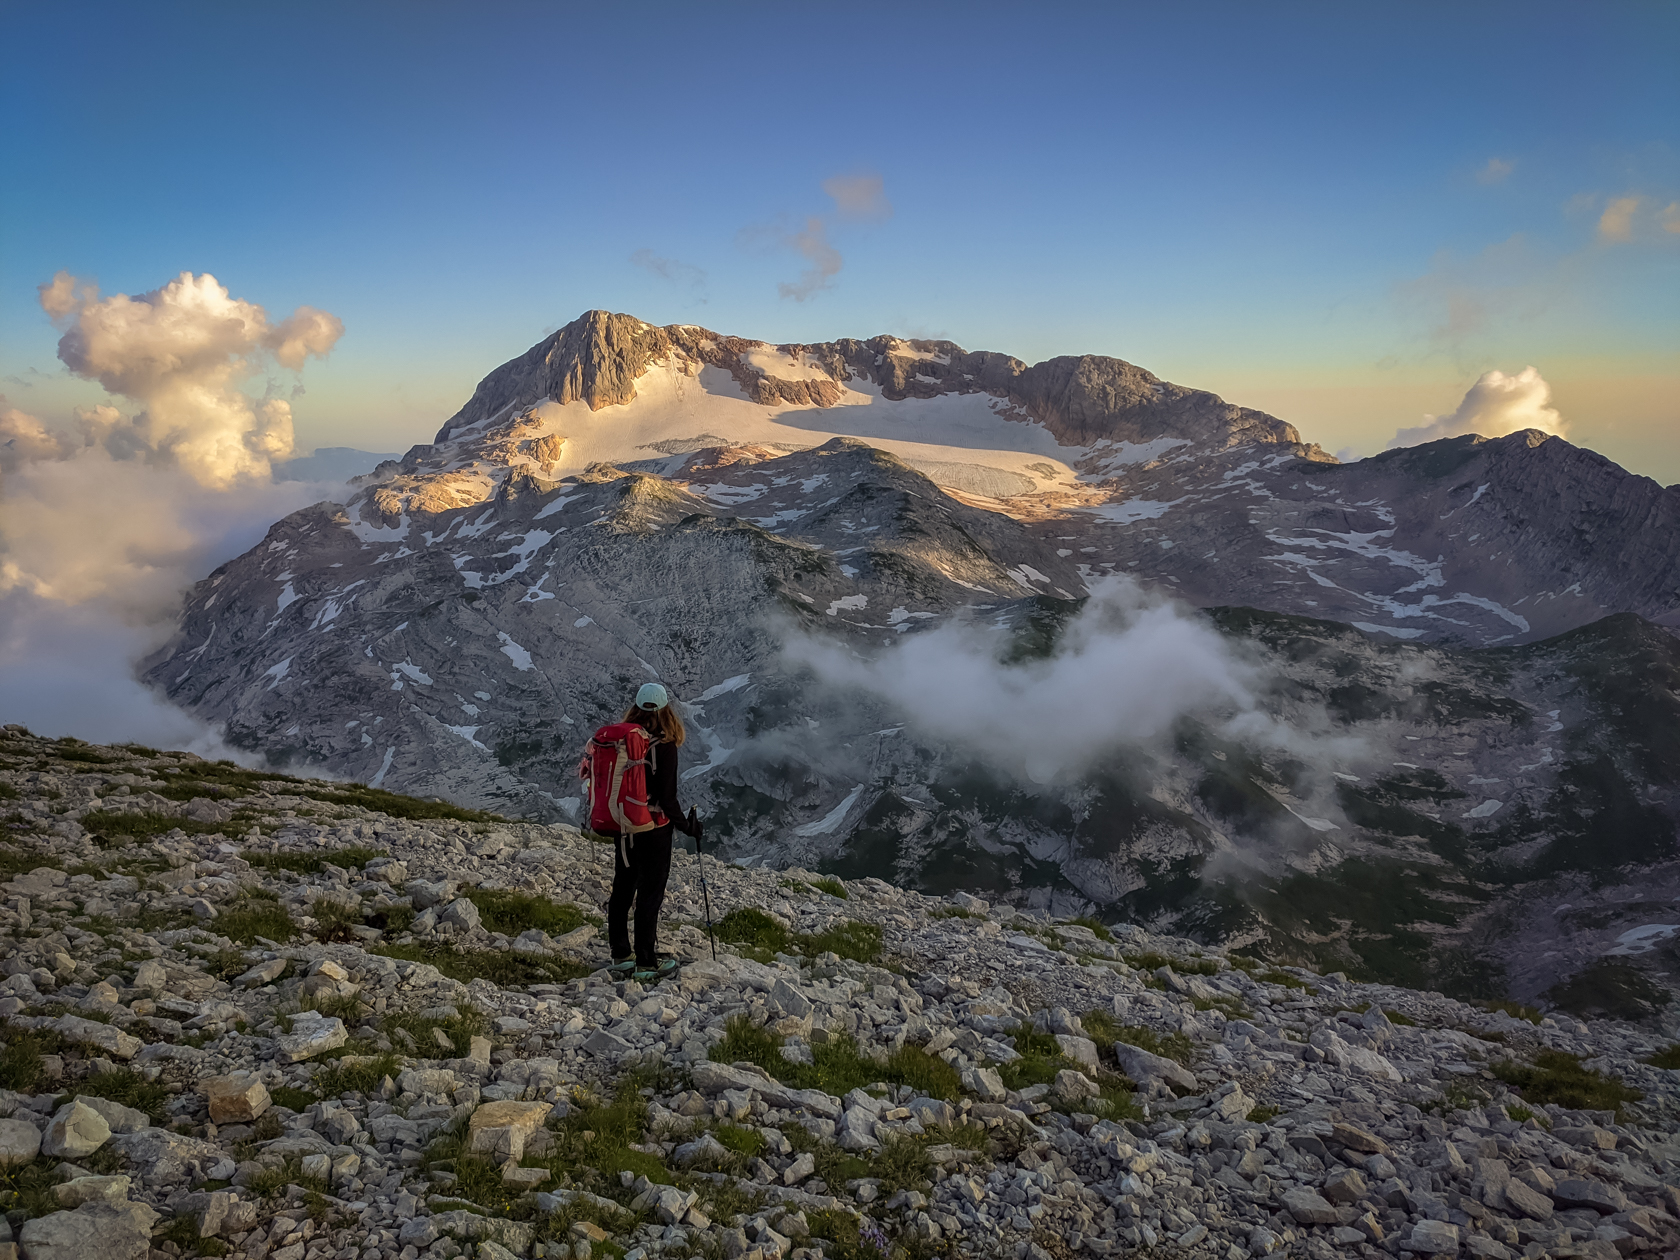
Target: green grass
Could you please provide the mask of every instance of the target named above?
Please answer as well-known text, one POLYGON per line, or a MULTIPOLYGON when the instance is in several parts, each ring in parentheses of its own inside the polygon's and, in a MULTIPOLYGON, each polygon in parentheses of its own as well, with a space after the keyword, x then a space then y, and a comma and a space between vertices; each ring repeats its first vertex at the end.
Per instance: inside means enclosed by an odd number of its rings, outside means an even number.
POLYGON ((326 803, 358 807, 392 817, 414 820, 446 819, 479 823, 504 823, 510 820, 497 814, 463 808, 441 800, 423 800, 357 784, 333 785, 333 790, 310 789, 300 793, 326 803))
POLYGON ((833 1036, 826 1042, 811 1045, 813 1064, 796 1064, 781 1056, 782 1036, 764 1028, 754 1027, 745 1016, 734 1016, 726 1024, 725 1036, 713 1046, 709 1058, 721 1063, 751 1062, 791 1088, 818 1088, 836 1096, 880 1082, 908 1087, 927 1096, 952 1101, 961 1096, 960 1074, 948 1064, 923 1052, 919 1047, 907 1045, 881 1058, 866 1055, 849 1035, 833 1036))
POLYGON ((1162 1034, 1146 1027, 1122 1024, 1109 1012, 1099 1008, 1086 1012, 1082 1017, 1082 1022, 1089 1036, 1103 1053, 1111 1052, 1116 1042, 1122 1042, 1186 1066, 1190 1064, 1193 1054, 1193 1042, 1183 1033, 1162 1034))
POLYGON ((727 1123, 718 1125, 713 1134, 717 1141, 727 1150, 749 1158, 762 1155, 767 1146, 767 1140, 759 1130, 742 1127, 727 1123))
POLYGON ((281 1085, 272 1087, 269 1092, 271 1100, 277 1105, 299 1113, 319 1099, 314 1091, 301 1088, 281 1085))
POLYGON ((530 957, 507 951, 492 950, 462 951, 448 945, 415 943, 406 945, 379 945, 369 951, 379 955, 432 965, 449 978, 466 983, 481 976, 503 987, 521 987, 536 983, 563 983, 590 974, 592 967, 563 959, 530 957))
POLYGON ((1267 1123, 1282 1113, 1283 1108, 1270 1104, 1262 1104, 1253 1108, 1249 1114, 1248 1121, 1255 1124, 1263 1124, 1267 1123))
POLYGON ((1544 995, 1560 1008, 1580 1018, 1607 1018, 1636 1022, 1652 1018, 1671 1000, 1668 991, 1655 983, 1638 967, 1622 961, 1602 957, 1574 976, 1554 986, 1544 995))
POLYGON ((831 896, 844 900, 849 898, 849 894, 843 882, 837 878, 829 876, 810 881, 810 886, 831 896))
POLYGON ((359 939, 353 929, 361 925, 362 917, 359 907, 352 907, 339 901, 322 898, 311 903, 311 915, 316 923, 314 934, 321 942, 351 943, 359 939))
POLYGON ((243 796, 255 791, 274 790, 282 794, 302 796, 329 804, 357 807, 392 817, 418 820, 443 819, 483 823, 508 821, 500 815, 465 809, 440 800, 424 800, 376 789, 360 783, 339 784, 301 778, 270 770, 250 770, 226 761, 189 763, 173 775, 159 794, 172 799, 190 799, 195 796, 243 796))
POLYGON ((305 852, 263 852, 252 850, 243 850, 240 856, 252 866, 269 871, 287 871, 299 874, 322 873, 328 863, 347 870, 364 866, 371 861, 388 855, 388 850, 363 846, 349 846, 333 850, 305 852))
POLYGON ((825 952, 832 952, 842 958, 868 964, 878 963, 882 950, 882 932, 878 925, 849 920, 814 934, 794 934, 765 912, 749 907, 740 907, 724 916, 716 925, 716 934, 719 940, 742 947, 767 953, 802 954, 813 958, 825 952))
POLYGON ((1537 1113, 1534 1109, 1518 1103, 1508 1103, 1503 1107, 1509 1119, 1520 1124, 1537 1117, 1539 1122, 1549 1128, 1551 1123, 1543 1113, 1537 1113))
POLYGON ((395 1053, 387 1053, 373 1056, 356 1056, 357 1062, 339 1061, 331 1063, 315 1073, 310 1082, 320 1097, 325 1099, 336 1098, 347 1093, 367 1095, 376 1092, 387 1075, 395 1079, 402 1071, 402 1062, 395 1053))
POLYGON ((248 889, 237 898, 213 922, 214 930, 221 935, 245 945, 254 944, 259 936, 283 944, 299 936, 300 930, 278 898, 264 890, 248 889))
MULTIPOLYGON (((1485 1000, 1475 1004, 1482 1009, 1492 1012, 1502 1012, 1515 1018, 1524 1020, 1538 1026, 1543 1018, 1543 1013, 1533 1007, 1521 1004, 1512 1000, 1504 1000, 1485 1000)), ((1390 1022, 1398 1022, 1393 1013, 1389 1013, 1390 1022)))
POLYGON ((1112 943, 1114 939, 1110 928, 1100 920, 1091 915, 1081 915, 1064 921, 1068 926, 1082 926, 1092 931, 1097 938, 1105 942, 1112 943))
POLYGON ((1171 967, 1174 972, 1180 975, 1198 975, 1207 976, 1217 974, 1220 969, 1216 961, 1205 959, 1187 959, 1171 957, 1154 951, 1147 951, 1143 953, 1124 955, 1125 962, 1135 969, 1152 973, 1164 966, 1171 967))
POLYGON ((417 1048, 414 1052, 418 1057, 436 1057, 440 1050, 433 1032, 439 1029, 449 1038, 457 1056, 464 1056, 468 1051, 472 1037, 489 1033, 489 1023, 486 1015, 474 1007, 462 1005, 455 1008, 456 1015, 441 1020, 425 1018, 415 1012, 390 1012, 381 1021, 382 1030, 395 1041, 401 1042, 400 1031, 412 1038, 417 1048))
POLYGON ((557 903, 540 896, 511 890, 474 888, 467 890, 464 895, 480 912, 482 926, 487 930, 514 937, 527 930, 535 928, 552 935, 563 935, 592 922, 598 922, 573 905, 557 903))
POLYGON ((150 1081, 129 1068, 118 1068, 112 1071, 92 1074, 60 1098, 59 1104, 81 1095, 99 1097, 145 1113, 156 1123, 161 1124, 167 1119, 170 1094, 161 1084, 150 1081))
POLYGON ((1643 1061, 1649 1065, 1668 1070, 1680 1071, 1680 1043, 1673 1043, 1643 1061))
POLYGON ((44 1076, 43 1055, 56 1052, 58 1039, 55 1035, 38 1032, 19 1032, 7 1029, 8 1039, 0 1051, 0 1088, 21 1092, 33 1092, 44 1076))
POLYGON ((1628 1086, 1619 1078, 1585 1067, 1578 1056, 1545 1048, 1537 1054, 1532 1065, 1506 1059, 1492 1066, 1496 1077, 1520 1092, 1525 1103, 1531 1105, 1555 1104, 1570 1109, 1608 1110, 1620 1114, 1625 1104, 1643 1099, 1643 1093, 1628 1086))
POLYGON ((191 819, 149 812, 127 812, 96 810, 83 815, 80 821, 100 847, 108 849, 150 839, 178 828, 189 835, 205 835, 223 832, 227 824, 206 823, 191 819))

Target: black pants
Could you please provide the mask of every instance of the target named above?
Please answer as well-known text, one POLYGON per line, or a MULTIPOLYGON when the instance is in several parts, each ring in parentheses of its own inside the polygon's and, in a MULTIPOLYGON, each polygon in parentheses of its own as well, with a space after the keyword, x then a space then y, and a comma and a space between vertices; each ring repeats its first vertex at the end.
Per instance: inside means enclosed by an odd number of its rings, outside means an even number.
POLYGON ((615 959, 623 959, 632 953, 628 921, 632 900, 635 905, 635 956, 638 967, 651 968, 657 965, 656 945, 659 916, 667 885, 673 851, 673 825, 666 825, 616 842, 614 880, 607 908, 607 922, 611 952, 615 959))

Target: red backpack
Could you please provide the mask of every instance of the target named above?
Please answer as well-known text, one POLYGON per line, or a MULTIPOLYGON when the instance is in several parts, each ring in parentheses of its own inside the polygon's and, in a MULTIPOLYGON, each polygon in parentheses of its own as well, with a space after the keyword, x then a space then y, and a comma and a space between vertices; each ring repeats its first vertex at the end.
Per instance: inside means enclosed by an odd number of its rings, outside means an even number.
POLYGON ((589 742, 579 768, 580 777, 585 781, 589 800, 588 828, 597 832, 616 832, 625 837, 663 826, 667 820, 649 798, 650 751, 653 744, 647 731, 635 722, 622 722, 601 727, 589 742))

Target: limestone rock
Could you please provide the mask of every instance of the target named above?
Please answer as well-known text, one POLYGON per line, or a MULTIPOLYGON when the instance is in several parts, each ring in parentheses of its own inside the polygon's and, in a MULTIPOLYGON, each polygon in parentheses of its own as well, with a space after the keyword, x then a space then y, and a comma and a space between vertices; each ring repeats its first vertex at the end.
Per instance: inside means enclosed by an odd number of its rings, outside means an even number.
POLYGON ((73 1209, 91 1202, 105 1202, 119 1204, 126 1202, 131 1185, 131 1178, 123 1175, 104 1176, 91 1175, 76 1177, 53 1187, 54 1196, 62 1208, 73 1209))
POLYGON ((276 1058, 289 1062, 299 1062, 344 1045, 348 1039, 348 1032, 340 1018, 305 1019, 300 1016, 295 1018, 293 1032, 276 1037, 276 1058))
POLYGON ((0 1119, 0 1166, 14 1166, 29 1163, 39 1153, 42 1143, 41 1131, 31 1122, 20 1119, 0 1119))
POLYGON ((105 1144, 112 1136, 111 1128, 101 1114, 79 1098, 66 1103, 57 1110, 42 1135, 41 1152, 50 1157, 76 1160, 92 1153, 105 1144))
POLYGON ((517 1161, 523 1157, 526 1144, 542 1125, 551 1111, 549 1104, 536 1102, 501 1101, 484 1104, 474 1111, 469 1121, 468 1134, 468 1150, 477 1153, 486 1153, 499 1160, 511 1159, 517 1161))
POLYGON ((150 1251, 151 1229, 159 1214, 145 1204, 133 1202, 113 1203, 96 1200, 69 1211, 60 1211, 26 1221, 18 1235, 23 1255, 30 1260, 145 1260, 150 1251))
POLYGON ((263 1114, 270 1104, 269 1092, 260 1079, 249 1073, 210 1078, 201 1082, 201 1087, 206 1095, 211 1120, 218 1124, 253 1122, 263 1114))

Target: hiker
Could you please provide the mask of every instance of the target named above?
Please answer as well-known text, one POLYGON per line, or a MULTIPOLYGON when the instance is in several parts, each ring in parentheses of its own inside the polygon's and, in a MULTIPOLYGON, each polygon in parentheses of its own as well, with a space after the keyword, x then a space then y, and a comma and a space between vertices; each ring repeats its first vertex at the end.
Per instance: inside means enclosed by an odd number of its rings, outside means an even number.
POLYGON ((678 750, 685 740, 684 724, 671 706, 667 690, 657 682, 642 685, 621 723, 605 726, 594 736, 580 772, 589 782, 591 830, 615 843, 615 874, 606 913, 614 976, 646 982, 666 979, 678 970, 678 960, 656 952, 658 921, 670 871, 674 828, 699 841, 702 831, 698 817, 685 816, 677 800, 678 750), (633 951, 628 922, 632 901, 636 907, 633 951))

